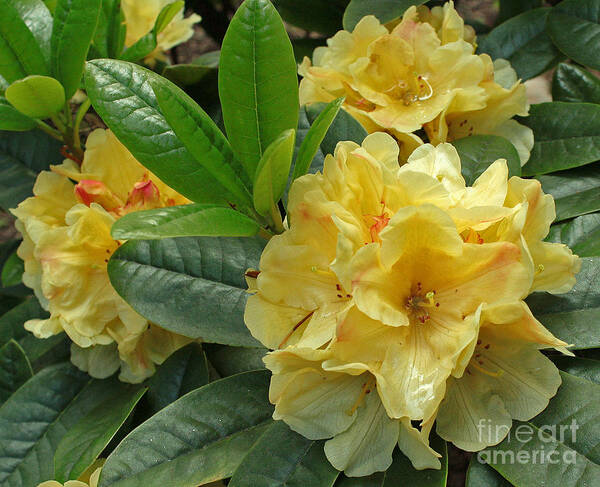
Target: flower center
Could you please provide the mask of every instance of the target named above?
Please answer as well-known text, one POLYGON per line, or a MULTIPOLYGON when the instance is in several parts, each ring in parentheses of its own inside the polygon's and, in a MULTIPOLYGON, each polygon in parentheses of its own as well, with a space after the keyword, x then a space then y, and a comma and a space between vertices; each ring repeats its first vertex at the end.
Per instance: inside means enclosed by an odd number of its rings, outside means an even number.
POLYGON ((406 299, 405 306, 410 316, 419 323, 423 324, 430 319, 429 309, 440 307, 440 303, 435 301, 435 291, 433 290, 424 293, 422 289, 422 285, 419 281, 411 292, 411 295, 406 299))
POLYGON ((406 107, 416 102, 428 100, 433 96, 434 92, 433 88, 425 76, 419 75, 415 73, 407 80, 402 79, 398 81, 390 88, 383 92, 394 98, 401 100, 406 107))
POLYGON ((492 344, 488 343, 483 343, 481 339, 478 339, 476 345, 473 355, 469 363, 469 365, 466 371, 470 376, 473 373, 468 368, 472 368, 488 376, 497 378, 502 376, 504 371, 500 369, 495 371, 489 369, 489 361, 484 357, 483 352, 489 350, 492 344))

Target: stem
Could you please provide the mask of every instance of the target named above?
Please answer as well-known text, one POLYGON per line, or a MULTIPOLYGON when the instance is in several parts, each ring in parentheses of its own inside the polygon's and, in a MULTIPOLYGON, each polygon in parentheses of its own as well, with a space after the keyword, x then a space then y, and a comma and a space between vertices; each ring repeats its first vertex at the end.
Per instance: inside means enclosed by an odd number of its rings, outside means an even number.
POLYGON ((271 207, 271 218, 273 226, 273 229, 276 234, 280 234, 284 232, 283 224, 280 211, 275 203, 271 207))
POLYGON ((63 141, 63 137, 61 133, 57 130, 51 127, 42 121, 40 120, 36 120, 37 126, 43 131, 54 138, 62 142, 63 141))
POLYGON ((60 132, 65 133, 66 129, 65 124, 55 115, 54 115, 50 117, 50 118, 60 132))
POLYGON ((73 128, 74 136, 74 149, 81 149, 81 142, 80 135, 79 131, 81 122, 89 109, 91 105, 91 101, 88 97, 80 106, 76 114, 73 128))

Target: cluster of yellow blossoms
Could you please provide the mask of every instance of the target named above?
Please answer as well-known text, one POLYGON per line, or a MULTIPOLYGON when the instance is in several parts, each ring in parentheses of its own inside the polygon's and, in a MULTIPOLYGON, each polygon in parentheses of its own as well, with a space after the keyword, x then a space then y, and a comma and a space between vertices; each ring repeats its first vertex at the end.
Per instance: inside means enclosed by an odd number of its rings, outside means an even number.
POLYGON ((328 41, 328 46, 315 49, 312 62, 306 57, 299 70, 303 78, 300 85, 300 104, 331 101, 345 95, 344 108, 358 120, 368 132, 385 131, 393 135, 401 144, 401 159, 405 161, 409 154, 423 142, 417 131, 423 130, 433 145, 475 134, 503 135, 515 145, 524 165, 533 146, 533 135, 530 129, 511 119, 516 115, 527 116, 528 108, 525 86, 518 81, 516 74, 506 59, 493 61, 487 54, 476 55, 475 33, 471 27, 466 26, 454 8, 452 1, 440 8, 410 7, 397 25, 383 25, 373 16, 364 17, 351 32, 341 31, 328 41))
POLYGON ((558 370, 538 349, 552 347, 566 352, 565 343, 556 338, 533 317, 523 299, 533 291, 566 292, 573 286, 580 262, 565 245, 543 242, 555 215, 553 197, 543 194, 539 181, 508 177, 506 160, 497 160, 469 187, 465 186, 458 154, 450 144, 421 145, 402 167, 398 165, 399 147, 390 134, 373 133, 360 146, 351 142, 339 142, 334 156, 326 156, 323 174, 305 175, 294 182, 289 195, 288 230, 270 240, 260 260, 260 272, 248 274, 251 293, 244 318, 253 335, 272 351, 264 360, 273 373, 269 398, 275 405, 274 418, 283 420, 294 430, 311 439, 326 439, 325 452, 334 467, 356 477, 388 469, 396 443, 417 468, 439 468, 438 454, 429 447, 428 436, 435 420, 439 436, 470 452, 498 443, 507 433, 513 419, 527 420, 543 410, 560 385, 558 370))
POLYGON ((65 331, 73 343, 71 350, 73 363, 94 377, 108 377, 121 368, 121 379, 128 382, 140 382, 152 374, 157 363, 161 363, 175 350, 188 343, 188 339, 166 331, 150 323, 131 308, 112 288, 107 272, 108 259, 121 243, 110 236, 111 225, 115 220, 132 211, 190 203, 187 199, 175 192, 146 170, 108 130, 97 129, 89 135, 82 166, 67 158, 62 165, 40 173, 34 187, 34 195, 21 203, 12 212, 18 219, 15 224, 24 237, 17 253, 25 263, 23 282, 33 289, 42 306, 50 312, 50 318, 30 320, 24 325, 40 339, 65 331))

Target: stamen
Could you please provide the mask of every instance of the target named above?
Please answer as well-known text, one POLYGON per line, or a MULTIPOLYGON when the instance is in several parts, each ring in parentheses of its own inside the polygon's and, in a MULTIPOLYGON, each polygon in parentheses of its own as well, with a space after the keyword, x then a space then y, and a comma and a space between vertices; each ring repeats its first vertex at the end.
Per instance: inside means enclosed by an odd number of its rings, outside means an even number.
MULTIPOLYGON (((427 86, 429 92, 426 95, 418 96, 418 101, 424 101, 431 98, 433 95, 433 89, 431 85, 426 78, 422 76, 418 76, 418 78, 419 82, 422 82, 427 86)), ((423 88, 421 83, 420 83, 419 83, 419 88, 423 88)), ((419 90, 420 93, 420 89, 419 90)))
POLYGON ((321 275, 329 277, 333 275, 335 274, 332 271, 328 270, 324 270, 320 269, 316 266, 311 266, 310 271, 311 269, 311 272, 321 275))
POLYGON ((314 314, 314 310, 313 310, 298 322, 284 338, 280 344, 279 343, 278 348, 282 348, 289 339, 298 328, 310 318, 314 314))
POLYGON ((474 361, 471 361, 469 365, 473 367, 479 371, 489 376, 497 378, 502 376, 504 372, 504 371, 500 369, 496 372, 490 371, 484 368, 479 365, 474 361))
POLYGON ((374 376, 370 375, 370 378, 363 385, 360 394, 356 401, 352 407, 347 413, 351 417, 354 413, 362 403, 367 394, 371 392, 376 385, 375 378, 374 376))
POLYGON ((545 270, 545 268, 543 264, 538 264, 535 274, 535 276, 539 275, 541 273, 545 270))

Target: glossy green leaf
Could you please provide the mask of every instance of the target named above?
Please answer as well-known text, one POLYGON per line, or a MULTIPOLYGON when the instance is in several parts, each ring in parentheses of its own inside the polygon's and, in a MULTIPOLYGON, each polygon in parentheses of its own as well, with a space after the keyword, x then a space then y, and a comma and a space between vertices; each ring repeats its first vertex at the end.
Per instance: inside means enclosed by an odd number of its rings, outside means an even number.
POLYGON ((535 317, 541 321, 552 333, 572 346, 573 349, 583 349, 600 347, 600 329, 598 325, 600 318, 600 257, 587 257, 582 259, 582 269, 576 276, 577 281, 573 289, 566 294, 554 295, 547 293, 535 293, 528 297, 527 301, 535 317))
POLYGON ((55 479, 63 483, 69 480, 76 480, 94 462, 123 424, 145 392, 145 388, 136 385, 124 384, 115 378, 100 381, 103 387, 102 400, 64 435, 57 447, 54 458, 55 472, 55 479))
POLYGON ((282 421, 275 421, 256 442, 242 461, 229 482, 229 487, 264 487, 293 486, 330 487, 338 477, 339 473, 328 461, 323 450, 323 442, 310 440, 293 431, 282 421))
POLYGON ((241 374, 214 382, 193 391, 166 407, 130 433, 110 455, 102 471, 99 487, 126 487, 142 485, 168 487, 195 486, 231 476, 248 450, 271 422, 272 407, 268 401, 269 374, 265 371, 255 371, 241 374))
POLYGON ((547 31, 555 44, 568 57, 579 63, 594 69, 600 69, 600 54, 598 50, 598 44, 600 40, 600 0, 564 0, 551 11, 547 23, 547 31))
POLYGON ((20 112, 28 117, 44 119, 49 117, 60 111, 64 107, 65 99, 65 92, 62 86, 56 79, 49 77, 37 75, 32 75, 14 82, 6 89, 5 96, 8 101, 20 112))
POLYGON ((573 64, 560 63, 553 77, 552 90, 553 101, 576 102, 584 102, 600 104, 600 78, 586 70, 573 64))
POLYGON ((458 151, 461 161, 461 170, 467 185, 472 185, 477 178, 496 160, 501 158, 506 159, 510 176, 521 176, 521 168, 519 154, 513 145, 506 139, 500 136, 488 135, 475 135, 453 141, 452 144, 458 151))
POLYGON ((119 59, 129 62, 135 62, 140 60, 147 56, 157 48, 157 39, 154 31, 150 31, 139 39, 133 44, 125 49, 123 53, 119 57, 119 59))
POLYGON ((111 230, 112 236, 116 239, 157 239, 173 237, 200 236, 252 236, 257 234, 260 228, 257 222, 237 211, 227 208, 210 205, 191 204, 129 213, 115 222, 111 230))
POLYGON ((253 192, 254 206, 259 214, 265 216, 271 214, 272 209, 279 211, 276 207, 277 203, 283 194, 285 190, 290 171, 294 147, 295 134, 295 130, 291 129, 284 132, 266 148, 256 170, 253 192))
POLYGON ((50 164, 59 164, 63 158, 59 151, 61 143, 40 131, 36 130, 28 132, 0 132, 0 207, 7 209, 15 207, 26 198, 31 195, 36 176, 39 171, 48 169, 50 164))
POLYGON ((501 0, 498 17, 495 23, 501 23, 526 11, 542 6, 542 0, 501 0))
POLYGON ((501 58, 509 60, 519 77, 524 80, 532 78, 546 71, 559 62, 563 56, 553 44, 545 29, 547 17, 551 9, 546 7, 530 10, 508 20, 497 27, 484 37, 479 44, 478 52, 487 53, 494 59, 501 58))
POLYGON ((571 218, 600 210, 600 163, 595 163, 583 167, 566 171, 562 171, 554 174, 548 174, 538 177, 545 192, 550 194, 554 197, 556 208, 556 222, 571 218))
POLYGON ((491 467, 484 463, 482 463, 477 459, 477 455, 472 455, 467 471, 465 487, 511 487, 512 485, 491 467))
POLYGON ((269 350, 263 347, 234 347, 225 345, 211 344, 205 344, 204 349, 211 364, 221 376, 225 377, 242 372, 266 368, 262 360, 269 350))
POLYGON ((269 0, 245 0, 232 19, 222 44, 219 69, 219 90, 224 122, 229 140, 237 156, 243 164, 250 179, 254 178, 259 161, 267 147, 278 138, 283 131, 296 128, 298 120, 298 91, 297 68, 291 44, 280 16, 269 0))
MULTIPOLYGON (((12 3, 16 9, 20 17, 31 32, 36 40, 46 63, 50 61, 51 38, 53 22, 52 15, 47 6, 42 0, 20 0, 12 3)), ((30 73, 33 74, 43 74, 41 73, 30 73)))
POLYGON ((168 25, 172 21, 176 14, 184 8, 185 2, 182 0, 177 0, 164 6, 157 17, 155 22, 154 29, 156 35, 160 34, 168 25))
POLYGON ((127 147, 138 161, 145 166, 171 187, 183 195, 198 203, 218 203, 227 204, 225 196, 228 192, 198 163, 177 137, 161 113, 150 81, 166 82, 156 74, 139 66, 122 61, 110 60, 95 60, 87 63, 85 78, 87 92, 95 109, 109 127, 127 147))
POLYGON ((123 14, 120 7, 120 0, 103 0, 99 16, 98 24, 95 33, 93 45, 100 57, 109 58, 117 58, 122 52, 124 45, 126 30, 123 14))
POLYGON ((36 2, 28 0, 16 2, 12 0, 0 0, 0 12, 2 12, 2 20, 0 24, 0 74, 7 82, 11 83, 28 75, 36 74, 43 75, 49 74, 47 58, 44 45, 40 45, 40 41, 47 31, 47 19, 43 20, 40 10, 36 7, 36 2), (32 22, 28 25, 25 20, 33 12, 32 22))
POLYGON ((22 282, 22 275, 24 271, 24 265, 23 261, 19 258, 15 251, 13 252, 4 263, 2 267, 2 270, 0 279, 3 287, 8 287, 17 285, 22 282))
POLYGON ((600 160, 600 106, 588 103, 577 103, 551 102, 531 106, 530 115, 520 120, 534 131, 535 144, 529 160, 522 169, 523 174, 527 176, 543 174, 576 167, 600 160))
POLYGON ((172 354, 157 370, 148 383, 148 391, 146 395, 146 399, 154 413, 158 412, 176 400, 189 392, 207 384, 209 380, 209 374, 207 360, 200 344, 192 343, 172 354))
POLYGON ((408 8, 412 5, 419 5, 425 3, 425 0, 351 0, 344 13, 343 20, 343 26, 346 31, 352 31, 356 25, 364 16, 373 15, 377 17, 381 23, 386 23, 401 17, 408 8))
POLYGON ((341 29, 344 11, 348 3, 348 0, 331 0, 327 1, 317 0, 304 0, 300 9, 296 0, 274 0, 273 3, 284 20, 288 23, 311 32, 318 32, 328 36, 332 36, 341 29))
POLYGON ((235 204, 248 207, 252 207, 252 200, 248 189, 250 185, 250 179, 245 175, 243 167, 236 159, 229 143, 216 125, 200 106, 182 90, 173 84, 163 80, 162 82, 150 81, 163 114, 179 139, 202 167, 232 195, 231 201, 235 204))
POLYGON ((337 116, 345 98, 341 97, 328 104, 315 120, 307 132, 302 141, 295 160, 293 180, 307 173, 316 154, 332 123, 337 116))
POLYGON ((584 215, 576 218, 564 224, 560 230, 560 241, 570 247, 573 252, 580 256, 600 256, 600 213, 594 213, 592 214, 584 215))
POLYGON ((112 285, 123 298, 140 314, 163 328, 194 339, 201 337, 203 341, 242 346, 257 346, 258 342, 252 338, 243 321, 243 314, 247 295, 244 274, 249 267, 257 267, 264 242, 257 238, 235 238, 199 237, 127 242, 116 251, 109 262, 108 269, 112 285))
POLYGON ((52 47, 51 54, 51 63, 53 76, 64 86, 66 98, 70 99, 75 92, 80 86, 86 58, 99 18, 101 7, 101 0, 59 0, 54 15, 54 20, 51 43, 52 47))
POLYGON ((0 130, 17 131, 26 131, 35 128, 36 124, 35 120, 31 119, 14 108, 4 97, 0 97, 0 130))
POLYGON ((31 365, 24 351, 15 340, 11 340, 0 347, 0 406, 24 383, 33 376, 31 365))
POLYGON ((595 383, 600 385, 600 360, 590 359, 586 358, 572 357, 561 355, 560 356, 552 357, 552 360, 559 369, 567 373, 595 383))

